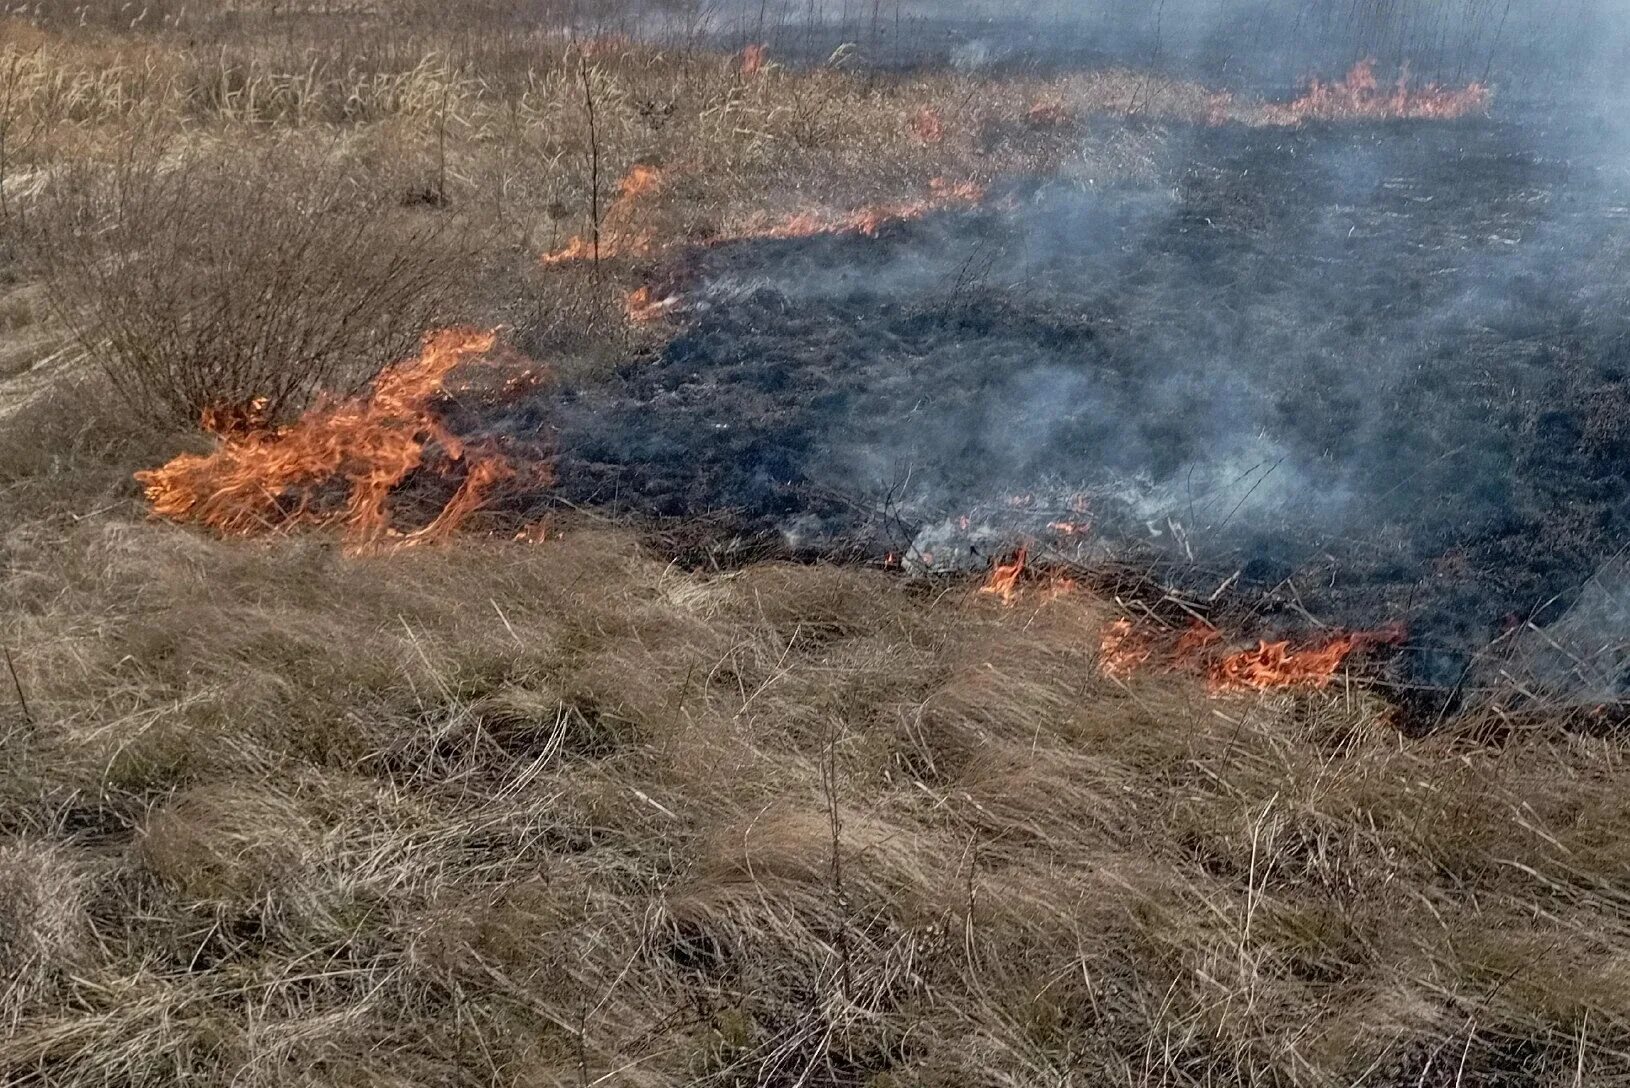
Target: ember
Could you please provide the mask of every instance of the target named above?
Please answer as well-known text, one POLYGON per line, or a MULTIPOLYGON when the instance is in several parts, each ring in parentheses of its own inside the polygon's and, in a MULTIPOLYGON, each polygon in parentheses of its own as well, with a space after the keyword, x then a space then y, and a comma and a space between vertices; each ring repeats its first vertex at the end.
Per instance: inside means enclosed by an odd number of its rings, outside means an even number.
POLYGON ((516 468, 490 444, 467 442, 444 427, 433 408, 451 371, 494 350, 495 333, 470 329, 447 329, 427 335, 420 355, 381 372, 366 395, 320 403, 288 427, 270 427, 210 412, 204 422, 219 438, 219 447, 208 455, 182 454, 160 468, 136 474, 157 516, 197 524, 229 536, 246 536, 304 527, 338 526, 350 551, 364 551, 385 544, 400 546, 438 538, 457 529, 516 468), (420 469, 460 481, 455 493, 426 525, 404 532, 394 527, 389 502, 395 489, 420 469))

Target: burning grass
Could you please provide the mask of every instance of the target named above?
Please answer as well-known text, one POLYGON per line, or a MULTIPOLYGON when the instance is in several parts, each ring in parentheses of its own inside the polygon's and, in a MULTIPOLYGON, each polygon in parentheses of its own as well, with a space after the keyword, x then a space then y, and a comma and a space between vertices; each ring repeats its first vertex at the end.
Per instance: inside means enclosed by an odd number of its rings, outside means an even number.
MULTIPOLYGON (((455 369, 494 351, 496 333, 452 328, 428 334, 420 354, 383 371, 363 396, 320 403, 288 426, 273 426, 238 413, 206 413, 204 428, 216 436, 218 447, 208 454, 182 454, 161 467, 136 474, 156 515, 170 520, 201 525, 227 536, 248 536, 306 527, 338 527, 351 550, 417 544, 447 538, 480 506, 492 488, 521 471, 493 446, 468 444, 443 426, 434 403, 448 393, 446 381, 455 369), (397 528, 389 504, 393 493, 414 473, 424 471, 458 479, 457 490, 428 523, 407 531, 397 528)), ((541 483, 547 480, 546 466, 530 465, 524 470, 541 483)))
POLYGON ((1309 121, 1396 120, 1449 120, 1486 112, 1493 98, 1487 85, 1476 82, 1455 89, 1432 84, 1412 86, 1410 73, 1406 65, 1391 86, 1382 85, 1375 72, 1375 60, 1368 59, 1357 62, 1341 81, 1330 82, 1313 79, 1304 94, 1288 103, 1268 105, 1266 115, 1272 123, 1293 124, 1309 121))

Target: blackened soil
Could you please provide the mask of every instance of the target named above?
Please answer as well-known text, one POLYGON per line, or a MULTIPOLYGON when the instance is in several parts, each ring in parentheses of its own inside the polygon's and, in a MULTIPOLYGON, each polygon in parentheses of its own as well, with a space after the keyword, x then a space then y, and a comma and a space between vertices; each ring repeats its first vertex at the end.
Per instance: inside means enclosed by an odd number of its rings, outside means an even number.
POLYGON ((879 556, 920 545, 924 529, 1016 494, 1091 495, 1097 555, 1141 555, 1189 572, 1196 587, 1235 570, 1269 608, 1348 625, 1407 622, 1412 678, 1452 687, 1472 654, 1513 622, 1557 615, 1600 563, 1623 545, 1630 506, 1630 317, 1625 312, 1630 206, 1617 155, 1597 151, 1600 134, 1483 121, 1272 130, 1202 129, 1175 140, 1158 183, 1109 189, 1055 184, 1012 189, 984 210, 889 228, 880 236, 741 243, 704 252, 689 275, 687 324, 657 358, 633 361, 611 380, 513 408, 485 427, 513 434, 555 429, 565 497, 658 518, 719 514, 740 538, 793 553, 879 556))

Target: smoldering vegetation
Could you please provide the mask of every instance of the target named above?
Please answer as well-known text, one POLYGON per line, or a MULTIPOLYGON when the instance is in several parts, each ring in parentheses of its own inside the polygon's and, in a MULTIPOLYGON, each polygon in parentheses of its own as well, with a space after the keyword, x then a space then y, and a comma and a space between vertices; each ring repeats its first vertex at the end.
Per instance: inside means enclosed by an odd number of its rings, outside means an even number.
POLYGON ((1559 616, 1624 537, 1625 394, 1627 161, 1587 123, 1537 131, 1522 123, 1473 122, 1267 129, 1200 128, 1171 143, 1145 183, 1098 185, 1085 176, 993 195, 991 210, 901 226, 882 237, 746 243, 706 254, 678 289, 695 314, 655 360, 629 364, 619 386, 594 385, 559 403, 564 486, 577 501, 615 501, 668 518, 699 510, 737 512, 744 546, 922 560, 930 568, 981 567, 1034 532, 1086 563, 1111 557, 1159 562, 1201 594, 1227 580, 1268 592, 1265 620, 1409 625, 1408 680, 1452 688, 1517 618, 1545 624, 1559 616), (1068 539, 1047 529, 1065 518, 1068 539), (1092 544, 1074 539, 1091 522, 1092 544))

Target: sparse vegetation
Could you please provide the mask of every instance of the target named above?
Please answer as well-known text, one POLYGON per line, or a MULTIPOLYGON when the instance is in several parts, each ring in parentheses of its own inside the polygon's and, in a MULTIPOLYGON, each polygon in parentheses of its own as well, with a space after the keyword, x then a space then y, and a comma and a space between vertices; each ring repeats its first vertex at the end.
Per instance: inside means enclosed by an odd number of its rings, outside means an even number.
POLYGON ((85 6, 84 25, 0 23, 8 351, 0 378, 0 851, 0 1082, 19 1085, 1139 1085, 1630 1085, 1630 780, 1621 736, 1557 715, 1525 726, 1467 720, 1419 741, 1391 729, 1386 702, 1359 687, 1214 700, 1182 675, 1104 679, 1095 658, 1112 606, 1081 592, 1009 608, 969 587, 820 564, 692 573, 585 513, 550 523, 526 542, 485 540, 350 559, 325 536, 231 543, 144 519, 128 474, 189 441, 199 409, 267 397, 274 414, 353 385, 443 319, 505 324, 508 340, 569 370, 619 361, 653 333, 628 326, 620 304, 643 257, 545 270, 537 258, 585 229, 593 206, 579 75, 592 89, 604 185, 641 163, 671 179, 640 213, 663 236, 707 238, 750 216, 917 196, 930 179, 1060 174, 1090 185, 1144 173, 1169 120, 1259 115, 1193 84, 1130 73, 880 76, 843 65, 744 74, 736 57, 610 41, 585 50, 539 28, 474 39, 437 24, 435 6, 376 43, 290 18, 280 36, 155 3, 151 34, 110 4, 85 6))

